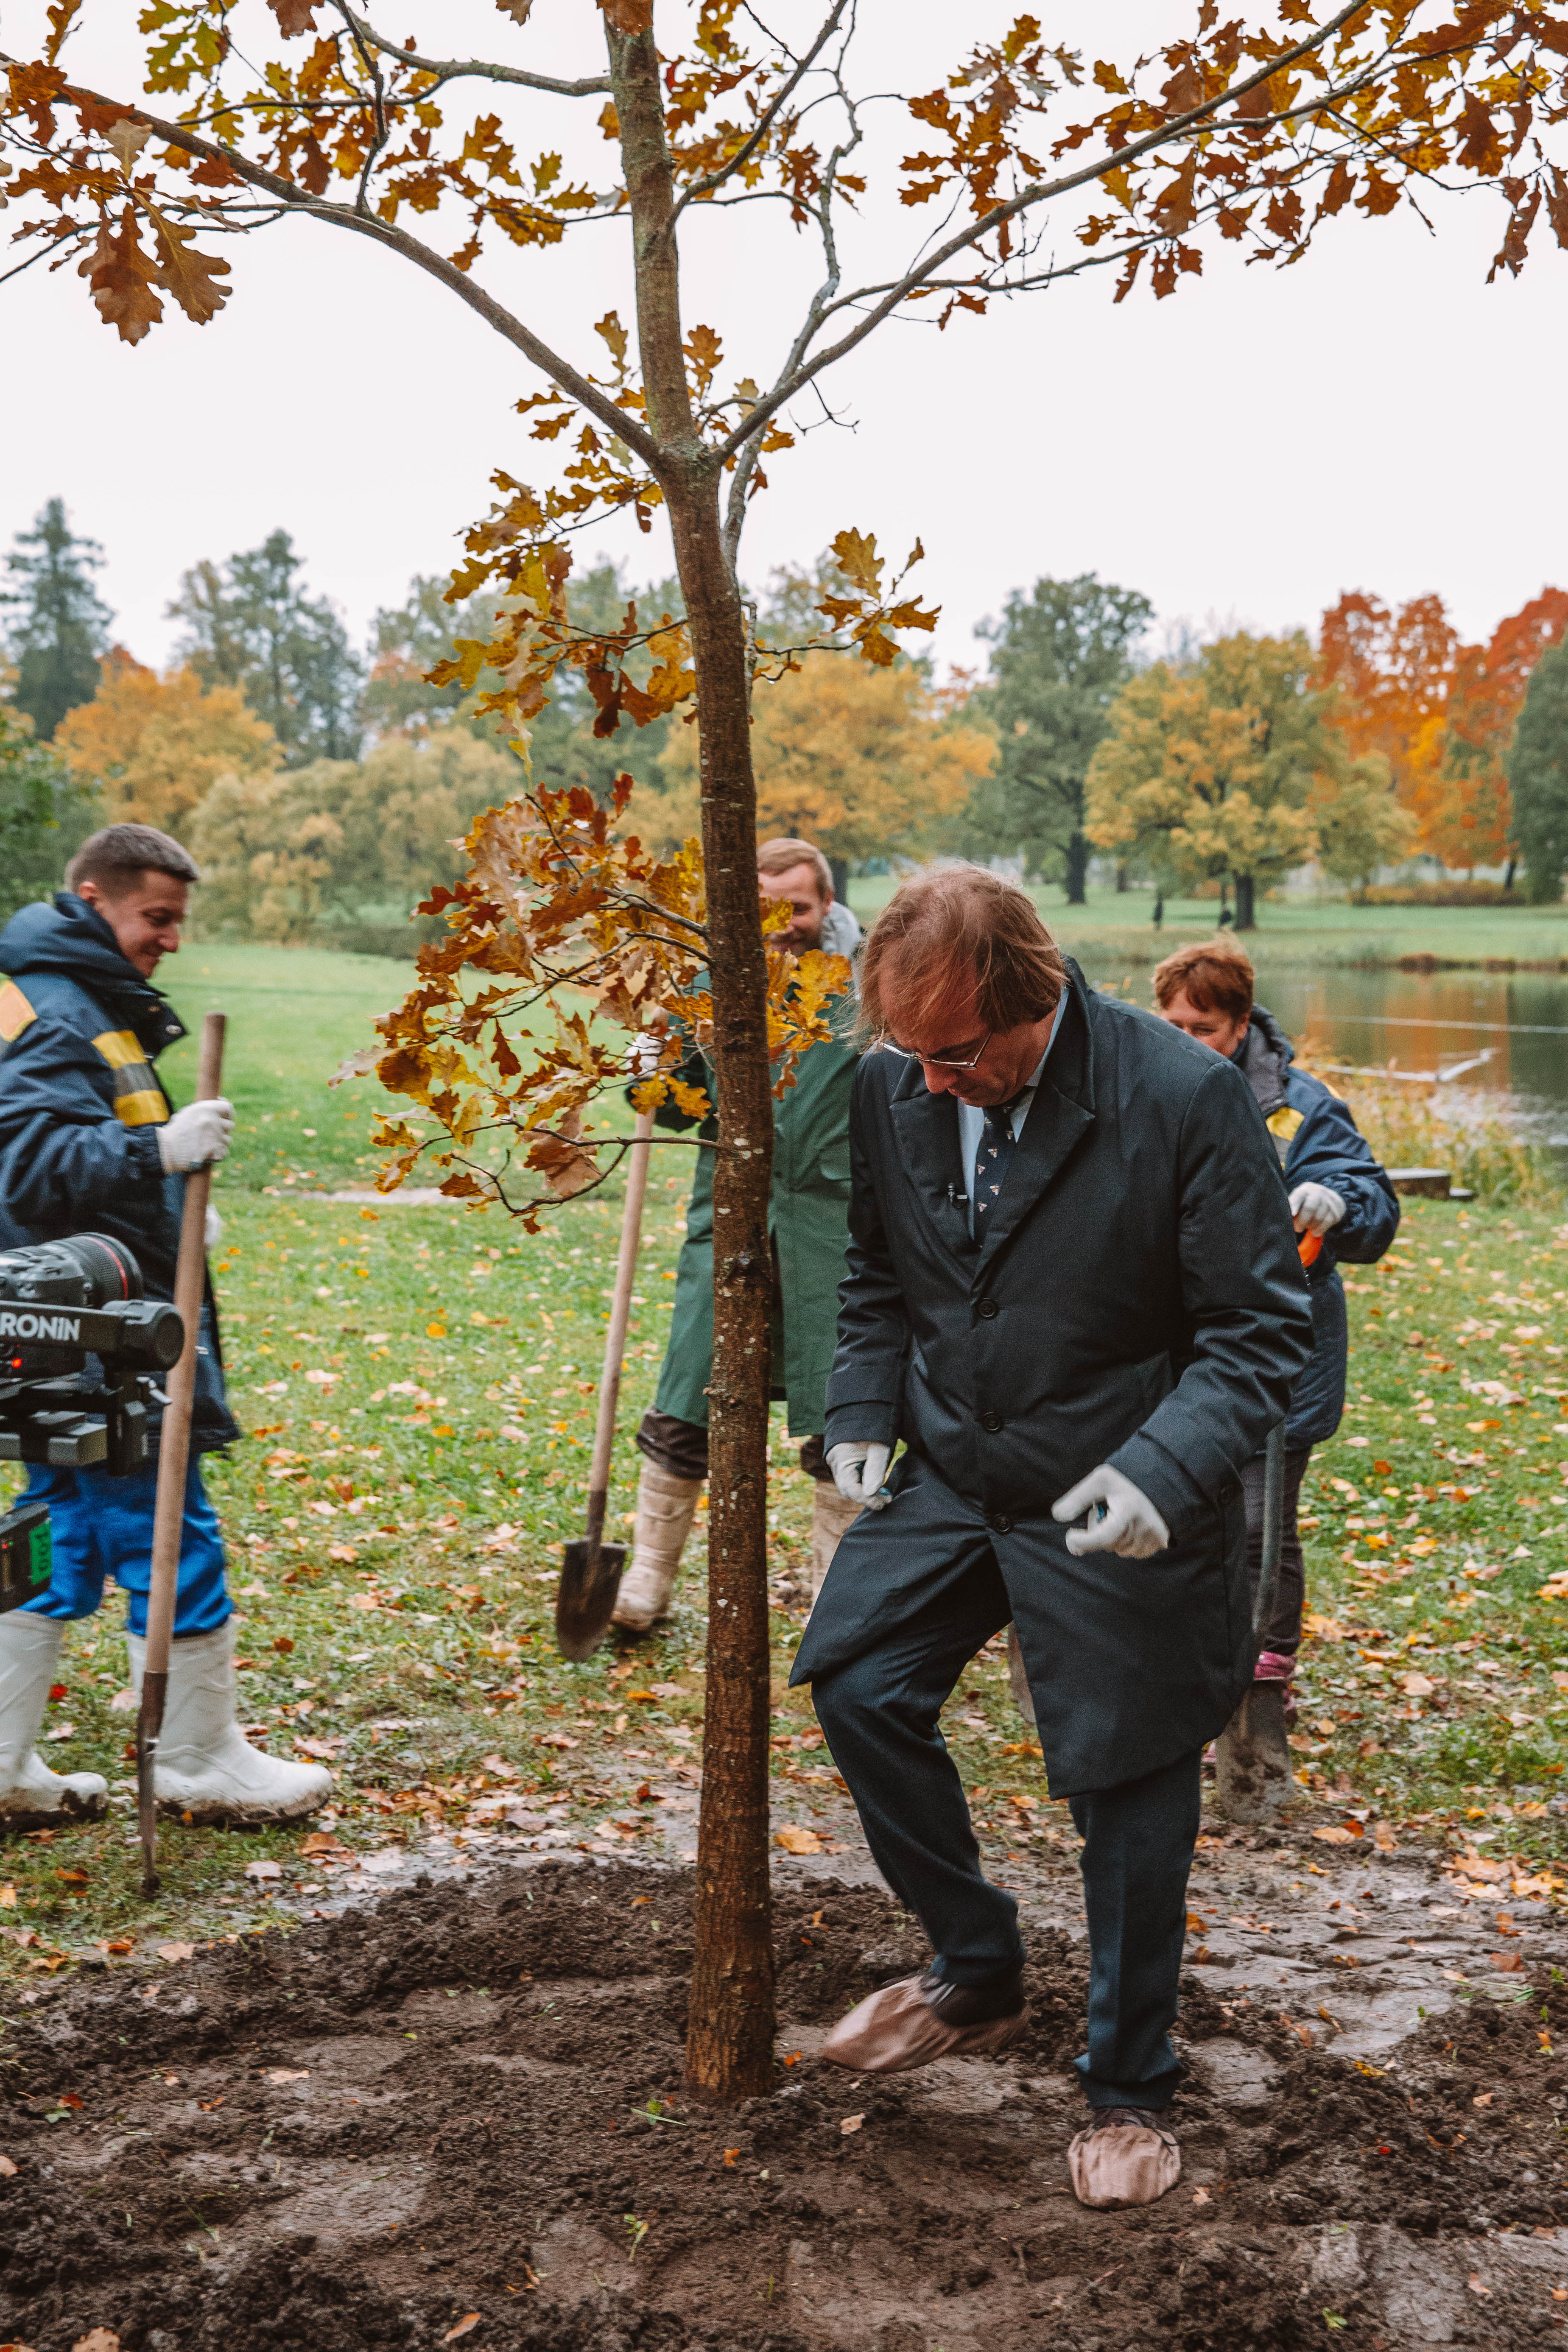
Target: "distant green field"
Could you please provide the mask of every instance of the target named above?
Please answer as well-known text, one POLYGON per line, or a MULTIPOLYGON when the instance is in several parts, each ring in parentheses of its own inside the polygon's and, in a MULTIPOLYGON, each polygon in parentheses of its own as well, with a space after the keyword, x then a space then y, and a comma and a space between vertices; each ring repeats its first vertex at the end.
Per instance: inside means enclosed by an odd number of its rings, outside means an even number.
MULTIPOLYGON (((1256 957, 1276 968, 1288 964, 1395 964, 1405 956, 1426 954, 1468 964, 1508 959, 1522 964, 1556 963, 1568 958, 1568 908, 1480 908, 1354 907, 1344 901, 1263 900, 1247 943, 1256 957)), ((1214 900, 1166 898, 1162 929, 1152 928, 1153 895, 1148 890, 1090 889, 1085 908, 1068 908, 1058 887, 1031 892, 1053 932, 1079 957, 1152 962, 1189 940, 1212 935, 1221 911, 1214 900)), ((858 878, 850 885, 850 905, 864 922, 876 913, 896 888, 896 877, 858 878)))
POLYGON ((309 1190, 370 1181, 376 1163, 367 1150, 373 1110, 388 1099, 373 1079, 362 1079, 333 1092, 327 1081, 346 1055, 374 1042, 372 1018, 397 1003, 412 983, 415 970, 407 961, 330 951, 195 943, 162 965, 156 978, 192 1034, 161 1060, 175 1100, 188 1100, 195 1087, 196 1039, 205 1013, 220 1009, 229 1016, 223 1086, 237 1106, 237 1144, 221 1172, 220 1184, 253 1189, 280 1181, 290 1173, 309 1190))

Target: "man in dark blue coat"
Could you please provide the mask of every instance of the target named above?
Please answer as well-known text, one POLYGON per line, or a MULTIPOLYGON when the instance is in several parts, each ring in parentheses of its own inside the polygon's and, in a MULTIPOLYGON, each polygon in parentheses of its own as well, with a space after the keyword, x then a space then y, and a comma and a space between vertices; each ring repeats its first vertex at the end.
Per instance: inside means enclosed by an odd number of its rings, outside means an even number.
MULTIPOLYGON (((1239 944, 1223 936, 1180 949, 1157 968, 1152 983, 1161 1016, 1242 1070, 1274 1140, 1307 1270, 1313 1324, 1313 1351, 1294 1389, 1287 1423, 1282 1545, 1276 1600, 1255 1671, 1257 1679, 1286 1684, 1288 1720, 1295 1714, 1289 1691, 1299 1654, 1304 1599, 1304 1567, 1298 1521, 1299 1496, 1312 1446, 1334 1435, 1343 1412, 1348 1350, 1346 1310, 1338 1264, 1374 1264, 1393 1245, 1401 1213, 1391 1181, 1356 1127, 1348 1105, 1320 1079, 1296 1067, 1292 1045, 1271 1014, 1254 1002, 1254 966, 1239 944)), ((1254 1579, 1261 1567, 1264 1463, 1260 1454, 1243 1472, 1254 1579)))
MULTIPOLYGON (((227 1100, 196 1102, 174 1114, 155 1073, 156 1057, 186 1032, 150 978, 163 956, 176 951, 197 869, 178 842, 149 826, 125 824, 108 827, 82 845, 54 902, 24 908, 0 941, 0 1247, 14 1248, 92 1231, 126 1244, 138 1263, 147 1297, 173 1298, 186 1171, 225 1157, 235 1115, 227 1100)), ((237 1726, 222 1534, 203 1485, 200 1456, 239 1436, 226 1399, 218 1329, 209 1280, 204 1300, 167 1705, 154 1774, 160 1805, 201 1821, 282 1819, 314 1809, 331 1783, 322 1768, 268 1757, 246 1741, 237 1726)), ((0 1826, 102 1811, 107 1790, 98 1775, 51 1771, 35 1745, 68 1622, 97 1610, 109 1577, 127 1593, 132 1681, 140 1684, 151 1572, 157 1415, 151 1422, 153 1456, 142 1469, 115 1479, 103 1469, 31 1466, 27 1497, 49 1505, 53 1563, 49 1587, 23 1608, 0 1617, 0 1826)))
POLYGON ((992 874, 959 866, 907 881, 875 924, 862 958, 862 1003, 876 1042, 858 1074, 852 1112, 850 1238, 826 1440, 840 1490, 868 1506, 840 1543, 796 1659, 883 1875, 931 1939, 932 1966, 871 1996, 834 2030, 823 2054, 858 2071, 889 2071, 1006 2044, 1026 2021, 1016 1903, 984 1876, 961 1783, 937 1728, 940 1710, 971 1656, 1011 1619, 1018 1633, 1052 1793, 1068 1799, 1080 1832, 1091 1956, 1088 2050, 1078 2064, 1093 2118, 1069 2151, 1074 2189, 1089 2204, 1144 2203, 1167 2189, 1180 2170, 1175 2141, 1160 2121, 1180 2073, 1172 2044, 1203 1748, 1226 1723, 1254 1668, 1241 1473, 1285 1408, 1310 1341, 1306 1294, 1276 1156, 1242 1075, 1142 1012, 1091 992, 1058 954, 1027 896, 992 874), (890 1449, 907 1445, 883 1492, 890 1449))

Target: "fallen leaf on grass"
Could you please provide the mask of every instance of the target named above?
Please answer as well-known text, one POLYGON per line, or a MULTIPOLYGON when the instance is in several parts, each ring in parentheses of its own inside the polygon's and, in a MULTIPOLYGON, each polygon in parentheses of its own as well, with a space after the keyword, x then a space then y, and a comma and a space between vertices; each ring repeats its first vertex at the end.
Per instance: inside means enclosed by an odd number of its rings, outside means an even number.
POLYGON ((1405 1695, 1409 1697, 1425 1697, 1434 1695, 1436 1685, 1428 1677, 1417 1672, 1411 1672, 1402 1677, 1401 1686, 1405 1695))
POLYGON ((1359 1825, 1353 1828, 1347 1826, 1329 1825, 1315 1828, 1311 1833, 1314 1839, 1323 1843, 1338 1844, 1352 1843, 1363 1834, 1359 1825))
POLYGON ((842 2136, 848 2136, 858 2131, 862 2128, 865 2119, 864 2113, 843 2117, 840 2122, 840 2131, 842 2136))
POLYGON ((245 1874, 247 1878, 255 1881, 273 1881, 281 1879, 283 1874, 280 1864, 269 1859, 261 1859, 247 1864, 245 1874))
POLYGON ((443 2343, 449 2343, 471 2333, 481 2322, 481 2314, 472 2311, 453 2326, 441 2339, 443 2343))
POLYGON ((1521 1955, 1514 1953, 1496 1953, 1489 1956, 1492 1967, 1500 1972, 1511 1973, 1522 1971, 1524 1964, 1521 1955))
POLYGON ((347 1851, 331 1832, 318 1831, 310 1833, 302 1840, 300 1849, 301 1855, 328 1855, 347 1851))
POLYGON ((775 1833, 774 1843, 793 1854, 818 1854, 825 1851, 821 1839, 816 1832, 791 1824, 775 1833))
POLYGON ((157 1957, 171 1963, 186 1961, 194 1958, 195 1948, 193 1942, 176 1940, 163 1944, 155 1948, 157 1957))

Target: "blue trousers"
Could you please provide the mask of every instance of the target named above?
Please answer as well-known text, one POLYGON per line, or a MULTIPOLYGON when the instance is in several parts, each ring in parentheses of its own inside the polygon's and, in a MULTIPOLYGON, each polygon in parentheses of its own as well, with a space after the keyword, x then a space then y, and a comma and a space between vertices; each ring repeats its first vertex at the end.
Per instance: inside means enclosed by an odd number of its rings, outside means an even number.
MULTIPOLYGON (((48 1503, 53 1559, 50 1584, 40 1596, 25 1605, 33 1612, 63 1621, 86 1617, 101 1605, 106 1578, 111 1578, 128 1596, 128 1630, 141 1636, 146 1630, 156 1478, 153 1464, 117 1479, 100 1468, 75 1469, 31 1465, 26 1500, 48 1503)), ((204 1487, 199 1457, 192 1457, 187 1473, 174 1631, 175 1638, 207 1633, 222 1626, 233 1612, 225 1580, 225 1554, 218 1519, 204 1487)))
MULTIPOLYGON (((885 1632, 871 1650, 813 1680, 814 1705, 836 1762, 855 1800, 873 1857, 894 1895, 919 1918, 933 1948, 937 1972, 961 1984, 981 1984, 1017 1966, 1024 1956, 1014 1897, 984 1878, 963 1786, 937 1725, 940 1711, 969 1661, 1011 1615, 1007 1591, 989 1549, 955 1588, 885 1632)), ((1081 1862, 1090 1950, 1087 2051, 1075 2061, 1089 2105, 1164 2108, 1174 2095, 1180 2070, 1168 2033, 1177 2013, 1188 1874, 1200 1820, 1202 1750, 1195 1749, 1142 1778, 1068 1799, 1073 1822, 1086 1841, 1081 1862)))

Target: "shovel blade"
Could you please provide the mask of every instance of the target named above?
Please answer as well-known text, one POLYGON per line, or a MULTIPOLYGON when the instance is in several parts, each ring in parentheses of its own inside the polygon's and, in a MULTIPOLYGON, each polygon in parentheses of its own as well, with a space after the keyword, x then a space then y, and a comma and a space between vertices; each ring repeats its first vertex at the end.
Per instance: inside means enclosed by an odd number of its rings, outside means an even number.
POLYGON ((563 1656, 573 1663, 584 1661, 600 1645, 609 1629, 626 1556, 623 1544, 601 1544, 591 1565, 589 1543, 583 1538, 565 1544, 557 1596, 555 1623, 557 1644, 563 1656))
POLYGON ((1296 1790, 1284 1713, 1284 1686, 1277 1682, 1255 1682, 1216 1742, 1215 1801, 1219 1812, 1235 1823, 1267 1823, 1282 1818, 1296 1790))

